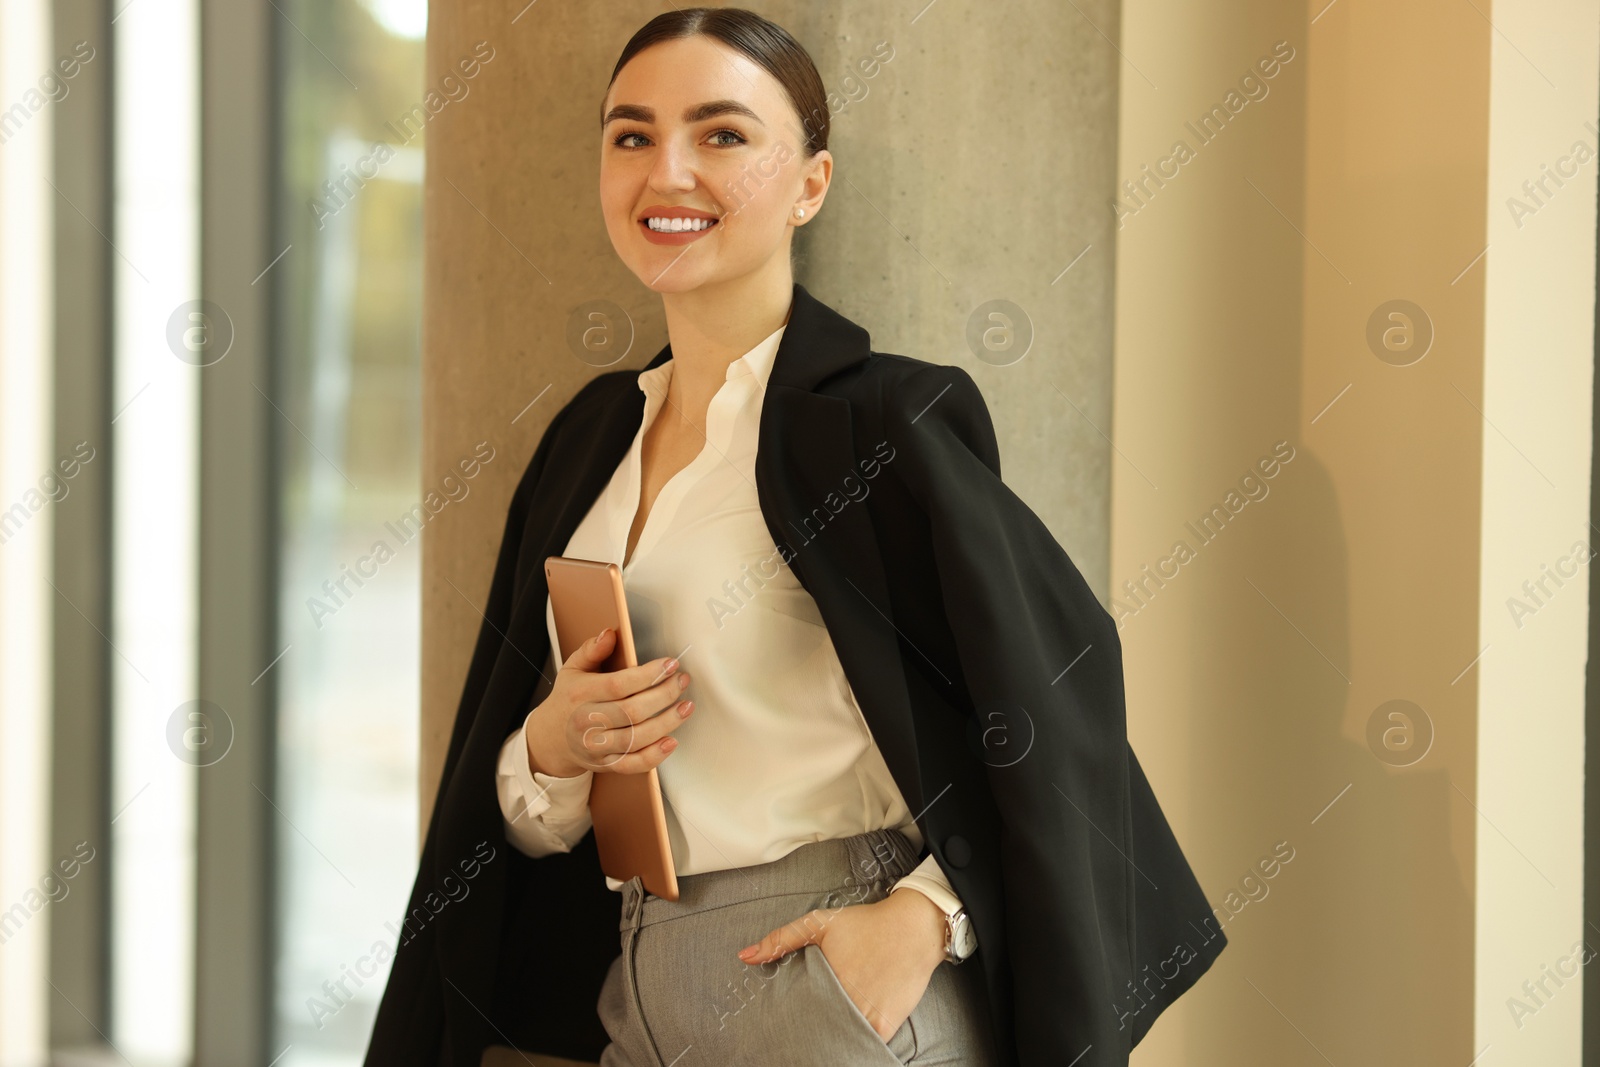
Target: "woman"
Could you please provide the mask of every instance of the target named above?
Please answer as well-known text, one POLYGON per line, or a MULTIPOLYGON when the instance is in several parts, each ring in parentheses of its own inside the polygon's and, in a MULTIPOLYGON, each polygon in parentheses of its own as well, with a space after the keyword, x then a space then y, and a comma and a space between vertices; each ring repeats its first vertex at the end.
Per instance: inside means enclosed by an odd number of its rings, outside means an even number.
POLYGON ((489 1043, 619 1067, 675 1064, 1123 1064, 1158 1013, 1199 977, 1226 943, 1126 741, 1120 648, 1114 624, 1042 523, 1001 481, 994 433, 980 393, 963 370, 871 351, 867 334, 792 282, 792 231, 817 216, 831 181, 826 95, 810 57, 782 28, 741 9, 685 9, 654 18, 623 49, 602 108, 601 203, 612 244, 629 268, 664 299, 670 343, 644 370, 600 374, 554 417, 515 494, 405 925, 368 1054, 368 1064, 476 1064, 489 1043), (681 896, 670 902, 601 874, 584 803, 594 774, 660 772, 681 896), (555 669, 554 634, 541 562, 550 554, 609 560, 623 567, 641 666, 602 675, 616 635, 596 634, 555 669))

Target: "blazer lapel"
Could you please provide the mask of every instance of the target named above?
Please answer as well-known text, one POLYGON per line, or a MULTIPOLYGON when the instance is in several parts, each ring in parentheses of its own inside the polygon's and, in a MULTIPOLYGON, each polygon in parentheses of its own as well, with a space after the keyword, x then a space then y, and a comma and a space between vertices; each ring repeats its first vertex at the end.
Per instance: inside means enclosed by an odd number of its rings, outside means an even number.
POLYGON ((923 794, 913 719, 875 528, 859 491, 863 483, 849 399, 817 390, 834 374, 869 358, 871 337, 864 329, 830 309, 796 283, 789 324, 780 343, 766 389, 758 435, 755 475, 759 501, 768 530, 792 572, 816 601, 847 678, 884 760, 912 812, 922 812, 923 794))

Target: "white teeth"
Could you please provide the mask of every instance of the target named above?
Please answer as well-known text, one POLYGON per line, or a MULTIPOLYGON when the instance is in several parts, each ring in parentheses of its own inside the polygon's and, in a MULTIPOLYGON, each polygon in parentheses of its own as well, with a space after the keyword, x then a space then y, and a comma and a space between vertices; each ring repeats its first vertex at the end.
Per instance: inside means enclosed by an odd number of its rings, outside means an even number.
POLYGON ((679 232, 695 232, 707 229, 714 224, 716 220, 708 219, 671 219, 660 217, 651 217, 645 221, 649 228, 656 232, 674 233, 679 232))

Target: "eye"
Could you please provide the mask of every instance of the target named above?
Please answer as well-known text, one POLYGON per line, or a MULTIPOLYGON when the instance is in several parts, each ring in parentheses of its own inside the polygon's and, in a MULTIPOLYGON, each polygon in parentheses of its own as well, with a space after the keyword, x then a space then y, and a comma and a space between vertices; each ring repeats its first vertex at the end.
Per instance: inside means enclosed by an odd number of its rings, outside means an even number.
MULTIPOLYGON (((731 147, 748 143, 747 139, 737 131, 730 128, 722 128, 708 135, 710 143, 717 147, 731 147)), ((646 147, 649 142, 648 136, 635 130, 617 134, 612 141, 613 146, 625 149, 634 149, 646 147)))

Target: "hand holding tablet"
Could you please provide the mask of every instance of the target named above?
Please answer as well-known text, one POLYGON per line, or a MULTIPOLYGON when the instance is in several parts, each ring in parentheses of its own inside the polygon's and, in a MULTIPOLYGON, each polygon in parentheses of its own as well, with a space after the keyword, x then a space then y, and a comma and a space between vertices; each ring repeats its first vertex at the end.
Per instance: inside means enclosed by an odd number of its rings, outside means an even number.
POLYGON ((566 658, 555 679, 553 690, 529 718, 528 743, 531 770, 558 777, 572 777, 587 770, 599 773, 640 774, 657 767, 677 744, 668 734, 689 716, 692 702, 681 698, 691 677, 667 657, 614 671, 605 666, 619 643, 617 632, 609 627, 602 635, 591 636, 566 658))
POLYGON ((549 695, 529 714, 527 731, 530 766, 534 771, 566 778, 593 770, 588 803, 602 870, 622 882, 639 875, 646 891, 672 901, 679 897, 657 768, 677 743, 669 734, 688 717, 693 705, 681 697, 689 678, 670 657, 638 665, 620 572, 617 564, 552 556, 544 562, 562 664, 549 695))

